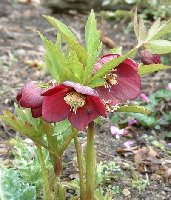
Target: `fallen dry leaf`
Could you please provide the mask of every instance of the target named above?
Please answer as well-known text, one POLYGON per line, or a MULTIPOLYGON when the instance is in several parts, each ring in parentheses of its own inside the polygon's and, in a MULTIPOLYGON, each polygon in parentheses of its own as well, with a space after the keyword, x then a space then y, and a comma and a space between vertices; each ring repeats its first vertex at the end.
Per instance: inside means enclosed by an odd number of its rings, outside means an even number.
POLYGON ((160 159, 157 158, 158 154, 157 153, 151 146, 146 146, 148 147, 143 147, 137 151, 134 157, 134 160, 136 164, 137 168, 139 172, 146 172, 144 173, 154 172, 158 170, 161 165, 161 163, 160 159))

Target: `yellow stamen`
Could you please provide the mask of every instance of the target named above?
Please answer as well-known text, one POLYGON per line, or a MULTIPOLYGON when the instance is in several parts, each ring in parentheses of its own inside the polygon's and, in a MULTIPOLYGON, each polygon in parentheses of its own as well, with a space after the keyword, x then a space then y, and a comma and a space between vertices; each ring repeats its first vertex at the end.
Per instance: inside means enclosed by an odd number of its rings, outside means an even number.
POLYGON ((118 84, 117 80, 117 76, 116 71, 118 69, 114 69, 112 70, 107 74, 104 76, 104 78, 106 81, 105 87, 110 89, 112 85, 114 85, 118 84))
POLYGON ((77 91, 71 91, 73 92, 69 92, 64 98, 65 102, 69 105, 70 105, 71 109, 75 114, 77 110, 77 109, 84 106, 82 105, 85 105, 85 101, 86 97, 85 96, 81 94, 76 92, 77 91))
POLYGON ((113 105, 111 105, 111 101, 110 100, 108 101, 104 101, 104 104, 106 108, 107 113, 108 112, 112 112, 112 113, 118 109, 119 108, 119 104, 113 105))

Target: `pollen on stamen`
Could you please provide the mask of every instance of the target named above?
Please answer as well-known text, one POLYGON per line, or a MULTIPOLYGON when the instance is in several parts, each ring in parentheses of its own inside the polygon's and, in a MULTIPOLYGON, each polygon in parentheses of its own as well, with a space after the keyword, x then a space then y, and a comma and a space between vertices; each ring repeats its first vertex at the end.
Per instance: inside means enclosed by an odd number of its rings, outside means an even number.
POLYGON ((104 101, 104 104, 106 108, 107 113, 108 112, 112 112, 112 113, 118 109, 120 107, 119 104, 113 105, 111 105, 111 101, 104 101))
POLYGON ((117 79, 117 74, 116 73, 117 69, 114 69, 112 70, 107 74, 104 76, 104 78, 106 81, 105 88, 108 88, 109 90, 110 93, 110 87, 111 89, 112 85, 114 85, 118 84, 117 79))
POLYGON ((85 101, 86 97, 84 95, 77 93, 79 92, 73 91, 71 92, 69 92, 64 98, 65 101, 69 106, 70 104, 71 110, 72 111, 76 114, 77 109, 84 106, 85 105, 85 101))

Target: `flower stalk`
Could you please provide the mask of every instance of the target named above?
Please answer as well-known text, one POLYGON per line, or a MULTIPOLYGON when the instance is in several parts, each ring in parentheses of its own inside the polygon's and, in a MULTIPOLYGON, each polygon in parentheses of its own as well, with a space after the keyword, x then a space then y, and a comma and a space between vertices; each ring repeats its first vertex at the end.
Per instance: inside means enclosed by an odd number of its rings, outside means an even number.
POLYGON ((45 160, 43 156, 42 147, 38 145, 37 146, 37 153, 39 161, 41 166, 42 174, 44 182, 44 191, 45 191, 44 195, 44 199, 47 200, 51 200, 53 199, 53 195, 51 189, 50 190, 50 185, 48 177, 48 173, 46 167, 45 160))
POLYGON ((94 189, 95 191, 94 184, 95 171, 96 165, 96 157, 94 145, 94 122, 92 122, 88 125, 87 140, 87 144, 85 157, 86 163, 86 187, 85 196, 85 200, 94 200, 94 189))
POLYGON ((77 156, 77 160, 79 172, 80 186, 80 200, 84 200, 85 187, 84 186, 84 173, 83 162, 81 149, 77 136, 74 137, 74 142, 77 156))

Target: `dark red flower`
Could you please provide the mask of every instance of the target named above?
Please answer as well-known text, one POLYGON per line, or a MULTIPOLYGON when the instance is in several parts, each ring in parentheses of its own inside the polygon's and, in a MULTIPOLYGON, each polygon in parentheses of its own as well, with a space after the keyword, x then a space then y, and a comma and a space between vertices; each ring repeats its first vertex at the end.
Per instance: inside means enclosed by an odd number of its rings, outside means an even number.
POLYGON ((67 81, 63 83, 59 85, 58 85, 42 94, 44 98, 42 106, 42 117, 45 121, 50 122, 52 123, 61 121, 67 118, 74 127, 80 130, 84 130, 89 123, 95 119, 100 115, 106 117, 105 109, 104 105, 99 97, 98 93, 93 89, 86 86, 83 86, 78 83, 74 83, 70 81, 67 81))
POLYGON ((141 50, 140 57, 140 58, 143 64, 147 65, 152 64, 160 64, 161 63, 161 59, 159 55, 157 54, 153 54, 151 53, 147 50, 143 50, 142 52, 141 50))
POLYGON ((21 90, 18 94, 16 98, 19 103, 21 107, 27 108, 31 108, 32 114, 34 118, 40 117, 42 114, 42 102, 44 97, 40 95, 45 91, 43 89, 39 87, 33 82, 28 82, 21 90))
MULTIPOLYGON (((120 101, 124 100, 128 100, 136 98, 140 93, 140 85, 141 87, 140 78, 138 72, 138 64, 134 61, 128 58, 127 58, 120 64, 103 77, 104 78, 106 82, 105 86, 102 86, 95 89, 99 93, 100 97, 106 101, 110 100, 108 101, 114 102, 113 104, 119 103, 120 101)), ((107 62, 111 60, 120 56, 121 55, 115 54, 109 54, 102 57, 99 62, 95 64, 93 71, 95 73, 107 62)))

